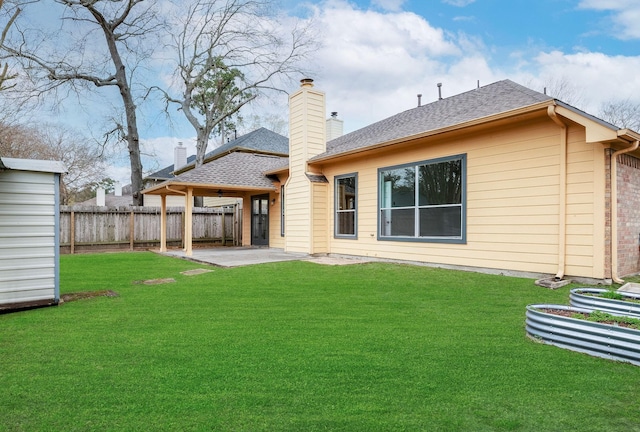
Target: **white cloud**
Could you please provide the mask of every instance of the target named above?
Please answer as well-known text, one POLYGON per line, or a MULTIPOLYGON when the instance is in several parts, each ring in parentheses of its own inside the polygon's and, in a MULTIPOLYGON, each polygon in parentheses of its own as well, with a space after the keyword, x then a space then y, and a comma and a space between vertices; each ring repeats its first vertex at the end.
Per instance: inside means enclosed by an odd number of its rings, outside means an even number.
POLYGON ((405 0, 372 0, 372 5, 388 11, 392 11, 396 12, 401 10, 405 0))
POLYGON ((465 7, 475 2, 475 0, 442 0, 443 3, 458 7, 465 7))
POLYGON ((464 35, 453 35, 429 23, 425 18, 409 12, 381 12, 360 9, 347 2, 333 1, 316 8, 314 17, 319 28, 323 28, 325 44, 315 55, 319 70, 316 78, 316 85, 327 93, 327 110, 338 112, 345 122, 345 130, 350 131, 417 105, 417 93, 423 94, 423 104, 435 100, 438 94, 436 83, 443 82, 443 90, 450 95, 473 88, 478 79, 488 79, 486 63, 479 54, 484 48, 478 40, 464 35), (451 70, 467 71, 466 65, 474 62, 484 66, 470 69, 462 79, 451 77, 451 70))
POLYGON ((638 23, 640 20, 640 3, 636 0, 582 0, 579 4, 579 8, 601 11, 611 11, 612 15, 610 22, 605 27, 605 31, 620 39, 636 39, 640 38, 640 27, 638 23))
POLYGON ((582 96, 578 107, 594 115, 598 115, 602 103, 625 99, 631 96, 640 94, 640 75, 634 73, 640 66, 640 56, 610 56, 603 53, 593 52, 584 52, 569 54, 558 51, 542 52, 531 60, 527 70, 522 70, 511 75, 510 78, 535 90, 542 92, 544 87, 553 81, 564 80, 582 96))

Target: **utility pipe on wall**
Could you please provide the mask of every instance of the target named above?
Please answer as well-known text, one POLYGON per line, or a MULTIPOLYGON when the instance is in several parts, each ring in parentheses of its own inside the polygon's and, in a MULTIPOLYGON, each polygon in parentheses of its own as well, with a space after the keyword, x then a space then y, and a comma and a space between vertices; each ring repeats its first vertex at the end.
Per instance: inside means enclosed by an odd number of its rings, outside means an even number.
POLYGON ((567 192, 567 127, 565 123, 559 119, 555 111, 555 105, 550 105, 547 111, 548 115, 561 129, 560 163, 559 186, 559 213, 558 258, 558 270, 555 276, 556 281, 563 279, 565 273, 566 257, 566 224, 567 218, 566 214, 567 192))
POLYGON ((617 204, 617 156, 626 153, 636 150, 640 145, 640 141, 636 140, 631 146, 614 152, 611 157, 611 241, 611 267, 612 281, 621 284, 625 282, 618 275, 618 236, 617 221, 618 217, 617 204))

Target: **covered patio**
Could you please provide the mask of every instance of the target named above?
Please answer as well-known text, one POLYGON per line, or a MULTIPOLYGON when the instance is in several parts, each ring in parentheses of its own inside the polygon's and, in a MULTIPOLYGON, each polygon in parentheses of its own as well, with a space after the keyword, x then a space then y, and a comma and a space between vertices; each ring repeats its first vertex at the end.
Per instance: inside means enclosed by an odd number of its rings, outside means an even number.
MULTIPOLYGON (((234 197, 243 199, 243 209, 250 209, 250 212, 243 212, 243 221, 242 246, 256 245, 269 246, 269 235, 268 224, 269 204, 274 205, 280 192, 280 183, 277 176, 264 174, 288 167, 288 158, 277 156, 236 151, 199 167, 183 173, 174 178, 144 190, 144 194, 160 196, 161 217, 160 252, 172 254, 182 254, 186 257, 194 257, 193 240, 193 196, 212 197, 234 197), (167 199, 169 195, 185 197, 184 251, 167 251, 167 199)), ((196 254, 203 255, 201 250, 196 254)))

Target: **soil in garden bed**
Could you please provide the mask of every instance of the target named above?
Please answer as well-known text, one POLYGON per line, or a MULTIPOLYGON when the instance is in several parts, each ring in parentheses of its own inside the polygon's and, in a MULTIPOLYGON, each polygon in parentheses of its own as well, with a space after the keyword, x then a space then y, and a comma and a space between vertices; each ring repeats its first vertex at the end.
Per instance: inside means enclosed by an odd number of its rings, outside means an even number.
MULTIPOLYGON (((567 310, 551 309, 538 309, 542 312, 571 318, 582 319, 588 321, 590 316, 590 313, 579 312, 567 310)), ((622 327, 634 329, 639 329, 638 325, 623 322, 608 320, 598 320, 597 323, 605 324, 622 327)))

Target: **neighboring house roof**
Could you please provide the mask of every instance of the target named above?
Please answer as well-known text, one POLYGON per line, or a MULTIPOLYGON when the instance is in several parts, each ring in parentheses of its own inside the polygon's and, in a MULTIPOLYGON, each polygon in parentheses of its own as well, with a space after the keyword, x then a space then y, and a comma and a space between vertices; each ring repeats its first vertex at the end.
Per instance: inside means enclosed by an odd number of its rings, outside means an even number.
MULTIPOLYGON (((174 177, 173 171, 175 171, 174 164, 166 167, 149 175, 144 178, 150 180, 164 180, 169 179, 174 177)), ((194 162, 196 157, 197 156, 193 155, 187 158, 187 164, 194 162)))
MULTIPOLYGON (((132 195, 128 194, 124 194, 121 196, 116 196, 112 193, 108 193, 110 194, 105 194, 105 207, 124 207, 133 205, 133 199, 132 195)), ((94 197, 79 203, 74 204, 77 206, 97 206, 96 197, 94 197)))
POLYGON ((211 161, 199 167, 183 173, 168 181, 147 189, 145 193, 162 190, 165 184, 171 184, 173 189, 181 185, 197 185, 204 188, 211 187, 216 188, 222 186, 238 189, 262 189, 274 190, 273 183, 264 173, 284 165, 289 161, 287 157, 239 152, 234 152, 211 161))
MULTIPOLYGON (((260 128, 241 136, 222 145, 205 154, 204 161, 205 164, 228 153, 243 151, 254 153, 260 153, 284 156, 288 156, 289 152, 289 142, 288 138, 265 128, 260 128)), ((179 173, 184 172, 189 169, 192 169, 195 165, 195 155, 192 160, 188 161, 188 164, 176 171, 179 173)))
POLYGON ((365 148, 429 131, 441 129, 474 120, 553 100, 551 97, 532 90, 508 80, 504 80, 495 83, 411 109, 332 140, 327 143, 327 151, 310 160, 324 158, 365 148))

